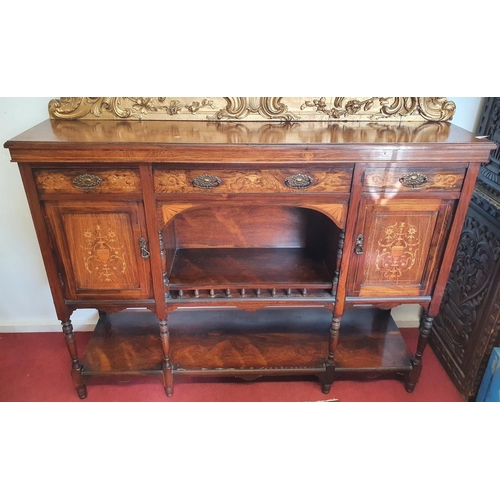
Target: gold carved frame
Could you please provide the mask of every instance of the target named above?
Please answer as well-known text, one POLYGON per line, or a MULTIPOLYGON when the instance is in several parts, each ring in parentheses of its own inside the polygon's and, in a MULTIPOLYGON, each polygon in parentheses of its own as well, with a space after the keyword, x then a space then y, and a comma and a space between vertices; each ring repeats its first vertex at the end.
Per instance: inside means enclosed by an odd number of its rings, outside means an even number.
POLYGON ((290 122, 303 121, 410 121, 416 122, 433 121, 447 121, 452 119, 456 108, 455 104, 444 97, 63 97, 49 101, 49 114, 51 119, 118 120, 180 120, 203 121, 270 121, 274 120, 290 122))

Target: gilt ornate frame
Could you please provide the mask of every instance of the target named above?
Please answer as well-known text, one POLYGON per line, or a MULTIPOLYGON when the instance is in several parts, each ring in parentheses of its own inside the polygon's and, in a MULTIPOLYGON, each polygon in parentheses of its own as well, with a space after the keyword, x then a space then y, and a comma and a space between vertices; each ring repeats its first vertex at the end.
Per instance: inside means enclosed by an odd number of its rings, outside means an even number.
POLYGON ((447 121, 452 119, 456 108, 455 104, 444 97, 63 97, 49 101, 49 114, 51 119, 120 120, 180 120, 203 121, 271 121, 275 120, 288 122, 303 121, 410 121, 418 122, 429 121, 447 121))

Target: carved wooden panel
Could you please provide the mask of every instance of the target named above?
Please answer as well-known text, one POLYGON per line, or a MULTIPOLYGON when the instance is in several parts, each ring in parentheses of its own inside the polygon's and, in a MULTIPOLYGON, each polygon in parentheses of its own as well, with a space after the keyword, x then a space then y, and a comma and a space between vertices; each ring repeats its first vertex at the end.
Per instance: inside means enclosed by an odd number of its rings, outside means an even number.
POLYGON ((107 193, 125 193, 129 194, 134 193, 141 194, 141 187, 139 171, 130 169, 105 169, 101 170, 81 168, 71 169, 66 168, 64 169, 46 169, 34 170, 35 181, 40 194, 54 194, 59 193, 80 194, 84 192, 107 193))
POLYGON ((467 356, 466 349, 477 326, 478 314, 491 285, 495 275, 494 271, 500 262, 500 241, 497 234, 490 230, 484 222, 471 213, 466 220, 456 255, 451 276, 446 289, 441 308, 441 312, 448 318, 447 322, 448 330, 442 334, 443 341, 459 364, 463 364, 467 356))
MULTIPOLYGON (((481 168, 448 281, 439 313, 432 325, 431 344, 438 358, 465 399, 475 400, 493 347, 500 346, 500 157, 498 149, 491 152, 490 161, 481 168)), ((477 134, 500 140, 500 97, 490 97, 486 99, 477 134)))
MULTIPOLYGON (((486 136, 495 141, 498 142, 500 138, 498 135, 500 131, 500 97, 487 97, 484 108, 480 120, 477 133, 481 136, 486 136)), ((495 172, 498 176, 500 165, 500 147, 491 152, 490 156, 490 160, 488 163, 488 170, 495 172)), ((495 180, 497 185, 500 184, 497 177, 495 180)))
POLYGON ((366 121, 386 120, 397 121, 446 121, 452 118, 456 108, 455 104, 444 97, 249 97, 206 97, 65 97, 51 100, 49 104, 49 116, 54 119, 117 120, 209 120, 214 121, 231 120, 268 121, 272 120, 291 121, 333 121, 337 120, 366 121))
POLYGON ((438 190, 459 192, 462 186, 465 175, 465 167, 456 169, 444 168, 437 171, 435 167, 431 169, 430 168, 410 167, 401 168, 395 164, 389 164, 388 168, 367 168, 365 172, 363 181, 364 191, 391 191, 414 192, 438 190), (410 182, 414 177, 417 182, 410 182))
POLYGON ((47 203, 46 208, 47 225, 55 241, 59 259, 62 264, 67 283, 66 296, 71 299, 87 298, 109 292, 122 298, 149 298, 150 292, 149 259, 141 254, 141 242, 143 249, 146 243, 143 217, 138 204, 108 204, 98 203, 87 206, 83 204, 47 203))
POLYGON ((436 272, 437 249, 446 237, 445 230, 451 214, 451 202, 442 202, 430 199, 421 200, 392 200, 388 205, 385 199, 373 201, 365 198, 360 207, 360 221, 356 231, 357 239, 355 264, 356 268, 351 285, 351 293, 360 296, 415 296, 429 294, 430 276, 436 272))
POLYGON ((317 193, 340 192, 346 193, 350 190, 351 180, 353 170, 352 166, 319 169, 310 172, 307 168, 254 170, 235 170, 211 168, 209 166, 204 170, 157 169, 154 174, 155 192, 160 193, 223 193, 262 193, 266 194, 279 193, 296 193, 313 192, 317 193))

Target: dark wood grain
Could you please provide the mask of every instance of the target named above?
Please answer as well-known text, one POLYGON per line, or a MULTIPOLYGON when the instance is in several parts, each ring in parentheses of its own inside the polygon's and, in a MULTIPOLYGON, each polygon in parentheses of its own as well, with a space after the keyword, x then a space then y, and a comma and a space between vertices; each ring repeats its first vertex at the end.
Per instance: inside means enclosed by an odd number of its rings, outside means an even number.
POLYGON ((307 247, 320 249, 325 254, 325 241, 331 233, 337 231, 335 224, 325 215, 314 210, 302 208, 295 206, 277 206, 266 204, 245 204, 215 203, 193 208, 179 213, 175 216, 175 238, 177 248, 299 248, 307 247))
POLYGON ((295 161, 301 162, 320 161, 354 162, 365 161, 452 161, 463 162, 465 157, 470 161, 485 161, 493 147, 489 141, 478 139, 472 134, 450 123, 384 124, 380 128, 368 123, 313 123, 296 123, 286 126, 279 124, 273 127, 266 123, 246 123, 244 127, 221 126, 217 123, 175 122, 136 122, 104 121, 96 122, 47 120, 9 141, 4 146, 10 149, 13 161, 43 161, 55 163, 73 161, 89 161, 112 162, 122 161, 151 162, 195 162, 202 163, 225 162, 268 162, 277 163, 295 161), (243 135, 234 133, 235 129, 243 131, 243 135), (434 146, 441 143, 439 150, 434 146))
MULTIPOLYGON (((178 311, 170 315, 169 324, 172 361, 175 373, 217 370, 217 375, 239 376, 232 371, 268 369, 312 369, 316 372, 323 369, 328 353, 331 313, 321 308, 271 309, 255 312, 218 310, 202 311, 178 311)), ((102 316, 82 359, 84 376, 160 375, 162 362, 162 349, 158 331, 158 323, 153 313, 129 311, 102 316)), ((344 317, 336 352, 336 370, 348 373, 404 372, 411 370, 411 355, 388 311, 378 311, 368 308, 347 311, 344 317)))
POLYGON ((171 289, 177 289, 183 287, 187 288, 228 287, 267 287, 274 285, 282 287, 305 288, 326 288, 331 287, 332 279, 322 259, 302 248, 262 248, 258 249, 244 248, 225 248, 223 249, 183 249, 177 251, 170 277, 171 289))
POLYGON ((149 374, 157 375, 161 374, 162 356, 162 351, 157 317, 153 314, 148 312, 125 312, 108 314, 101 316, 91 339, 82 358, 83 376, 94 375, 131 375, 149 374))

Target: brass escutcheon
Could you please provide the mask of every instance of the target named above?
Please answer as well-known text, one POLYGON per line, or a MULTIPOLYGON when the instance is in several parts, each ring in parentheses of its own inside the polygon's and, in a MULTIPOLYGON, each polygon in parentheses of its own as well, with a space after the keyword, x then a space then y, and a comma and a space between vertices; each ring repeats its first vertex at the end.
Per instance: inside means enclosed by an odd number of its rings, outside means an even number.
POLYGON ((403 186, 411 188, 416 188, 422 186, 428 182, 428 176, 419 173, 413 172, 400 177, 399 181, 403 186))
POLYGON ((195 187, 203 189, 214 189, 222 184, 222 180, 218 177, 207 174, 196 177, 192 182, 195 187))
POLYGON ((103 179, 97 176, 90 174, 83 174, 74 178, 72 182, 73 186, 78 189, 86 191, 95 189, 101 185, 103 179))
POLYGON ((313 179, 311 176, 304 174, 295 174, 297 175, 290 176, 285 179, 284 182, 287 187, 294 189, 305 189, 309 187, 313 183, 313 179))

